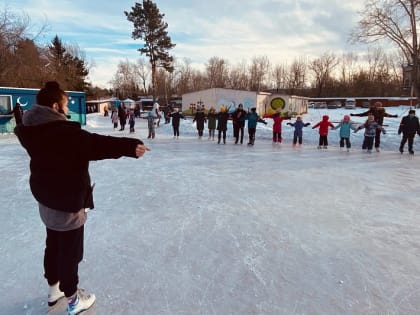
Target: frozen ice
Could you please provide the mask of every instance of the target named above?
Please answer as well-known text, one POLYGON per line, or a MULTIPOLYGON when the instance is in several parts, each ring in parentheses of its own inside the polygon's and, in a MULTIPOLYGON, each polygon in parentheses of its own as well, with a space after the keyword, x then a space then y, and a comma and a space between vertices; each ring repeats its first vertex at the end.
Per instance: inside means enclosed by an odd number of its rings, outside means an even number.
MULTIPOLYGON (((98 296, 93 314, 277 314, 417 314, 420 307, 420 220, 419 212, 420 140, 415 138, 414 156, 398 153, 399 139, 397 129, 402 116, 407 114, 408 107, 387 108, 387 112, 399 114, 399 118, 385 118, 387 134, 382 136, 381 152, 364 153, 361 149, 363 130, 351 135, 352 151, 340 150, 338 144, 338 130, 329 131, 329 150, 318 150, 318 132, 308 127, 304 129, 302 147, 291 146, 293 129, 283 121, 283 144, 271 144, 271 124, 258 126, 254 147, 234 143, 230 124, 226 146, 207 139, 207 134, 200 140, 191 120, 181 120, 180 139, 173 139, 171 126, 161 122, 154 140, 143 140, 152 149, 141 159, 126 158, 92 162, 90 168, 92 179, 96 184, 94 193, 95 209, 91 211, 85 228, 85 255, 80 267, 80 286, 98 296)), ((48 285, 43 277, 43 257, 45 229, 39 217, 36 203, 29 190, 29 157, 13 135, 2 135, 0 139, 0 165, 1 169, 0 196, 0 251, 1 263, 0 314, 46 314, 48 285)), ((146 120, 137 119, 135 133, 114 131, 109 117, 93 114, 88 116, 86 130, 103 134, 147 138, 146 120)), ((349 109, 311 109, 302 119, 314 125, 326 113, 336 124, 349 109)), ((365 117, 353 117, 353 121, 363 122, 365 117)))

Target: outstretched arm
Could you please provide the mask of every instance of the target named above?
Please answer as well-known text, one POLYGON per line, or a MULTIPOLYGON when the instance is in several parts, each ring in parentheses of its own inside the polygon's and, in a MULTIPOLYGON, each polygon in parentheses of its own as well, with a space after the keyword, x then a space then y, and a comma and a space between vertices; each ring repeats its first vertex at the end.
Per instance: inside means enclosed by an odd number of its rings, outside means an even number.
POLYGON ((356 114, 358 113, 355 114, 351 113, 350 116, 356 116, 360 117, 367 116, 372 112, 369 110, 361 113, 356 114))

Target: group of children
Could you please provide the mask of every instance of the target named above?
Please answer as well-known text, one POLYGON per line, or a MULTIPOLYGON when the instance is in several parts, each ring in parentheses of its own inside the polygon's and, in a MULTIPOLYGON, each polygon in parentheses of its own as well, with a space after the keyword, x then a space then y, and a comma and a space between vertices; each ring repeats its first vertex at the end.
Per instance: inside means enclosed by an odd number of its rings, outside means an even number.
MULTIPOLYGON (((386 132, 382 125, 383 121, 383 117, 399 117, 396 115, 391 115, 382 110, 382 114, 375 118, 375 113, 380 113, 380 107, 373 107, 365 113, 345 115, 336 127, 329 119, 329 115, 323 115, 321 120, 312 127, 312 129, 319 128, 319 136, 318 149, 327 149, 328 145, 328 133, 329 129, 339 129, 340 140, 339 142, 340 148, 346 148, 348 152, 351 147, 350 136, 352 131, 357 132, 362 129, 365 129, 362 149, 370 153, 374 146, 379 153, 380 134, 386 132), (349 116, 367 116, 365 123, 359 125, 352 121, 349 116), (382 122, 378 121, 382 116, 382 122)), ((215 140, 215 131, 218 131, 217 137, 218 143, 226 144, 227 121, 232 118, 233 132, 235 143, 243 143, 245 121, 248 121, 248 130, 249 140, 248 145, 254 145, 255 139, 256 127, 258 122, 266 124, 268 123, 258 115, 255 107, 246 113, 241 103, 234 112, 228 113, 228 107, 222 105, 218 113, 212 106, 206 116, 203 109, 198 109, 194 116, 193 121, 196 125, 199 139, 203 137, 206 121, 209 132, 208 140, 215 140)), ((403 154, 405 145, 408 141, 408 150, 410 154, 414 154, 413 147, 414 137, 416 133, 420 136, 420 126, 418 117, 415 115, 415 111, 411 109, 408 115, 403 118, 399 127, 398 134, 402 134, 402 139, 400 144, 399 151, 403 154)), ((273 143, 282 143, 282 122, 292 118, 284 114, 277 112, 272 115, 265 117, 273 119, 273 143)), ((301 115, 296 117, 296 121, 286 123, 294 128, 293 144, 294 146, 303 144, 303 128, 311 124, 303 122, 301 115)), ((175 109, 167 115, 172 118, 172 125, 174 138, 179 139, 179 134, 180 118, 185 119, 184 115, 177 109, 175 109)), ((146 118, 148 122, 148 139, 155 139, 156 117, 154 111, 151 111, 146 118)), ((134 132, 135 119, 134 114, 129 112, 129 118, 130 132, 134 132)), ((118 113, 114 110, 111 115, 111 119, 114 125, 114 130, 118 125, 118 113)), ((124 130, 122 126, 120 130, 124 130)))

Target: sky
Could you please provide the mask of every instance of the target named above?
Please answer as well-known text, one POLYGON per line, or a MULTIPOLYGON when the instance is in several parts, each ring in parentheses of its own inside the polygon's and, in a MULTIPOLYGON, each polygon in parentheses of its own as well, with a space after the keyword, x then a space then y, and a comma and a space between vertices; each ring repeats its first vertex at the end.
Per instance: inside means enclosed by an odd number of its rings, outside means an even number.
MULTIPOLYGON (((363 0, 346 1, 316 0, 260 0, 216 0, 212 1, 158 0, 156 3, 161 13, 165 14, 164 21, 168 23, 168 33, 176 47, 170 52, 179 60, 188 60, 195 68, 202 69, 210 58, 217 56, 225 59, 234 65, 241 62, 249 62, 255 57, 266 56, 274 64, 290 63, 296 58, 315 58, 326 52, 333 52, 339 55, 343 52, 354 52, 360 47, 349 43, 349 34, 359 18, 358 12, 363 4, 363 0)), ((119 1, 81 0, 2 0, 5 7, 18 13, 24 12, 30 18, 33 33, 42 25, 47 24, 48 30, 40 40, 48 44, 56 34, 67 44, 77 44, 92 67, 89 78, 94 85, 109 87, 109 83, 116 71, 118 62, 127 60, 135 62, 140 56, 137 50, 143 43, 130 37, 134 26, 125 18, 124 11, 130 11, 136 2, 123 0, 119 1)))
MULTIPOLYGON (((387 134, 383 135, 381 152, 366 153, 361 150, 362 131, 351 135, 352 148, 350 152, 338 148, 338 130, 329 131, 329 149, 317 150, 318 132, 308 127, 304 129, 302 147, 292 147, 292 128, 283 122, 283 144, 271 144, 272 121, 257 126, 255 146, 234 145, 230 121, 226 146, 198 136, 191 119, 181 120, 179 140, 173 139, 171 125, 162 124, 157 130, 155 140, 147 140, 146 119, 136 119, 136 133, 114 131, 109 117, 96 114, 88 115, 85 130, 106 135, 142 138, 151 150, 141 159, 124 158, 89 163, 91 178, 96 184, 94 193, 95 209, 89 212, 85 230, 85 254, 79 269, 81 287, 96 294, 97 300, 90 315, 176 315, 195 314, 286 315, 417 314, 420 307, 420 218, 419 214, 420 138, 416 136, 414 156, 397 152, 400 139, 396 132, 402 116, 407 114, 407 106, 387 109, 390 114, 398 114, 399 118, 385 118, 387 134)), ((45 232, 36 204, 29 190, 29 158, 14 135, 2 134, 0 138, 0 218, 0 315, 45 315, 48 288, 42 267, 45 232)), ((314 125, 323 114, 328 114, 332 121, 338 121, 346 114, 365 110, 325 109, 309 109, 302 119, 314 125)), ((47 314, 64 314, 64 304, 60 303, 47 314)), ((365 117, 354 117, 354 122, 363 122, 365 117)))

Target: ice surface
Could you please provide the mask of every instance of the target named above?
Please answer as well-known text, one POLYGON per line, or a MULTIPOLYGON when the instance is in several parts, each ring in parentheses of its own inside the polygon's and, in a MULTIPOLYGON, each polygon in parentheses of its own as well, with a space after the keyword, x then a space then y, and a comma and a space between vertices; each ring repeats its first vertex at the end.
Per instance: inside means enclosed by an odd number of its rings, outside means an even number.
MULTIPOLYGON (((310 127, 304 129, 304 146, 295 148, 291 145, 293 129, 283 122, 283 144, 271 144, 271 124, 258 126, 255 146, 233 145, 232 128, 229 124, 227 145, 219 145, 205 137, 199 140, 191 120, 181 120, 180 139, 173 139, 170 125, 161 124, 153 141, 144 140, 152 150, 139 160, 129 158, 91 162, 90 173, 96 185, 94 194, 96 208, 90 212, 85 231, 85 259, 80 265, 80 285, 98 296, 94 314, 384 314, 418 314, 420 307, 420 242, 419 193, 420 157, 398 153, 399 137, 396 133, 401 117, 407 114, 407 106, 387 109, 388 113, 397 113, 400 118, 385 118, 387 134, 382 137, 382 152, 369 154, 361 151, 362 131, 352 135, 352 152, 340 151, 338 147, 338 131, 330 131, 328 150, 317 150, 318 132, 310 127)), ((0 197, 0 261, 0 315, 45 314, 47 289, 42 266, 45 232, 28 185, 28 157, 13 135, 2 135, 0 139, 1 192, 0 197)), ((101 134, 147 138, 146 120, 137 120, 136 133, 113 131, 110 118, 95 114, 88 116, 86 129, 101 134)), ((313 125, 326 113, 336 122, 351 111, 343 109, 329 110, 312 110, 302 118, 313 125)), ((420 151, 420 140, 416 137, 415 151, 420 151)), ((363 122, 365 117, 354 117, 354 121, 363 122)))

